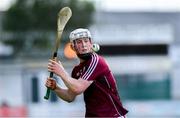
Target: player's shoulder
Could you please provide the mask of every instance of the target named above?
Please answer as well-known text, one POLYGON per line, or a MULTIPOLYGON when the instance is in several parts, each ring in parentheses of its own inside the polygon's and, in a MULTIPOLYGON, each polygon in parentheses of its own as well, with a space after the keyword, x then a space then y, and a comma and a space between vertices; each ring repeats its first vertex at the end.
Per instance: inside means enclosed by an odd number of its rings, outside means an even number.
POLYGON ((97 61, 97 63, 100 59, 101 61, 101 56, 96 53, 92 53, 91 56, 91 60, 89 61, 97 61))
POLYGON ((101 57, 103 56, 96 54, 98 53, 92 53, 92 55, 91 62, 93 60, 97 61, 98 64, 103 64, 101 65, 105 64, 106 66, 106 62, 104 58, 105 57, 101 57))
POLYGON ((93 58, 98 58, 99 59, 104 58, 102 56, 94 52, 91 54, 91 58, 92 56, 91 60, 93 58))

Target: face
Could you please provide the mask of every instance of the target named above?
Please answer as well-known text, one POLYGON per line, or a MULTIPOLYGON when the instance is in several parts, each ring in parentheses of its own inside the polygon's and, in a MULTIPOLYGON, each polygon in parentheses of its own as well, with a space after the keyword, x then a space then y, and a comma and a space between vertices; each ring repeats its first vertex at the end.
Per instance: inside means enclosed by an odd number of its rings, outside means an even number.
POLYGON ((82 38, 75 40, 75 46, 74 47, 77 54, 83 54, 87 53, 92 52, 92 44, 89 38, 82 38))

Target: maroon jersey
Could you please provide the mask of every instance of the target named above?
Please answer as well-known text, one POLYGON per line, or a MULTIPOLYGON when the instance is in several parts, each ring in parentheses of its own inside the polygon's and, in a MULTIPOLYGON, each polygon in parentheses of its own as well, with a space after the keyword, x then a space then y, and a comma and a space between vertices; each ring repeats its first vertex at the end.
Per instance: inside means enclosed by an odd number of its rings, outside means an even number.
POLYGON ((72 77, 77 79, 81 78, 88 81, 93 81, 93 83, 85 90, 84 94, 84 98, 86 110, 86 117, 115 117, 124 116, 127 112, 127 110, 123 108, 122 104, 121 104, 119 96, 117 91, 116 82, 108 66, 103 58, 95 53, 94 52, 91 56, 91 59, 79 64, 78 66, 75 66, 72 72, 72 77))

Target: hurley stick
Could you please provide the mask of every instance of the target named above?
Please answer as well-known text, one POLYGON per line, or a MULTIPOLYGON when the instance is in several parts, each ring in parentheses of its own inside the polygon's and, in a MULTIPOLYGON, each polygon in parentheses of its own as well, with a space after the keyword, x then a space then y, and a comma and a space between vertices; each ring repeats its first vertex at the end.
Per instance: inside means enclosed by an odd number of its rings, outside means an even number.
MULTIPOLYGON (((56 59, 57 57, 57 52, 59 47, 62 34, 65 26, 72 15, 72 12, 70 8, 69 7, 65 7, 61 9, 58 14, 57 25, 57 35, 56 39, 55 46, 53 53, 52 59, 56 59)), ((50 94, 50 90, 51 92, 50 88, 47 88, 46 95, 45 94, 44 99, 47 99, 48 101, 50 94)), ((48 77, 52 78, 53 76, 53 72, 50 72, 50 76, 48 77)))

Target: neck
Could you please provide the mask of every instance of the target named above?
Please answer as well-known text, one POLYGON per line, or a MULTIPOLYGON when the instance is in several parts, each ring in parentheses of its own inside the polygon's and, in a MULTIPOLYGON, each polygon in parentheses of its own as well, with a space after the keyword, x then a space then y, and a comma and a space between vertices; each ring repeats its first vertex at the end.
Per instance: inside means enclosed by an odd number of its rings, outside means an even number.
POLYGON ((86 61, 82 59, 81 60, 80 58, 80 63, 82 63, 86 61))
POLYGON ((78 58, 79 58, 81 63, 90 59, 91 59, 91 53, 88 53, 84 54, 77 54, 78 58))

